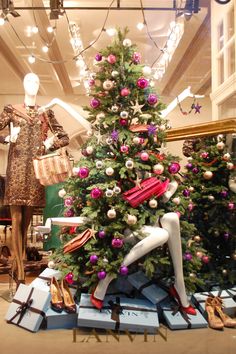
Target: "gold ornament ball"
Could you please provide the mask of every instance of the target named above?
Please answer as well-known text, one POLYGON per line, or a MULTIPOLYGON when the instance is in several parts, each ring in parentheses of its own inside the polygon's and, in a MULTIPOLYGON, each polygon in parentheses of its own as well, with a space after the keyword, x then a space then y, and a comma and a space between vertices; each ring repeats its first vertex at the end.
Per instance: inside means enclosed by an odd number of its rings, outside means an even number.
POLYGON ((234 164, 230 162, 227 162, 227 169, 230 170, 234 169, 234 164))
POLYGON ((194 187, 191 186, 188 188, 190 192, 193 192, 194 191, 194 187))
POLYGON ((93 153, 94 149, 92 146, 87 146, 86 149, 87 154, 91 155, 93 153))
POLYGON ((195 235, 197 236, 194 236, 194 241, 196 242, 200 242, 201 241, 201 237, 199 235, 195 235))
POLYGON ((189 277, 192 278, 196 278, 196 274, 194 273, 189 273, 189 277))
POLYGON ((158 204, 156 200, 155 199, 151 199, 149 202, 149 206, 152 208, 156 208, 158 204))
POLYGON ((158 175, 161 175, 162 174, 164 170, 164 166, 160 164, 157 164, 153 166, 153 172, 158 175))
POLYGON ((111 209, 107 211, 107 215, 109 219, 117 218, 116 217, 116 213, 115 209, 111 209))
POLYGON ((198 251, 197 250, 196 255, 198 258, 202 258, 203 254, 201 251, 198 251))
POLYGON ((106 80, 103 84, 103 88, 106 90, 111 90, 114 86, 113 82, 110 80, 106 80))
POLYGON ((137 222, 137 217, 135 215, 131 215, 129 214, 127 218, 127 224, 130 225, 135 225, 137 222))
POLYGON ((203 175, 204 179, 208 180, 212 179, 213 175, 214 174, 210 171, 207 171, 203 173, 203 175))
POLYGON ((228 273, 227 269, 223 269, 222 272, 222 274, 226 276, 228 273))
POLYGON ((106 175, 111 176, 114 174, 114 169, 112 167, 108 167, 106 170, 106 175))

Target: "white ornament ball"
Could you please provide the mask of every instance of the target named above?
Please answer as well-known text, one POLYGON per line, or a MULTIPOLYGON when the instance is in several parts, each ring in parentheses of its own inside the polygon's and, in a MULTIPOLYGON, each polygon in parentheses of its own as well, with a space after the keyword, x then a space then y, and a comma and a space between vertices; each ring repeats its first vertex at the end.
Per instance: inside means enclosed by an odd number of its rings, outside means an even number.
POLYGON ((121 188, 119 186, 115 186, 113 189, 114 193, 117 194, 121 193, 121 188))
POLYGON ((193 192, 195 190, 194 187, 191 186, 188 188, 190 192, 193 192))
POLYGON ((105 193, 106 197, 110 198, 111 197, 113 196, 113 190, 109 189, 107 189, 105 193))
POLYGON ((99 160, 100 161, 96 161, 96 168, 101 169, 103 166, 103 162, 99 160))
POLYGON ((213 173, 211 171, 207 171, 203 173, 203 175, 204 179, 209 180, 213 177, 213 173))
POLYGON ((58 195, 61 199, 62 198, 66 195, 66 192, 64 188, 58 191, 58 195))
POLYGON ((153 199, 152 198, 149 202, 149 206, 152 208, 157 208, 158 202, 157 204, 157 200, 153 199))
POLYGON ((123 42, 123 46, 128 47, 129 47, 133 44, 132 43, 130 39, 124 39, 123 42))
POLYGON ((128 162, 127 160, 125 164, 126 168, 131 169, 135 168, 134 167, 134 162, 132 160, 128 160, 128 162))
POLYGON ((113 139, 109 137, 109 138, 106 139, 107 146, 108 145, 109 145, 113 144, 113 139))
POLYGON ((152 72, 152 71, 151 67, 147 66, 144 66, 142 70, 142 73, 146 76, 151 76, 152 72))
POLYGON ((108 90, 110 90, 114 87, 114 83, 110 80, 106 80, 105 82, 104 80, 103 86, 104 90, 110 91, 108 90))
POLYGON ((181 201, 182 200, 178 197, 174 197, 176 198, 172 198, 174 199, 172 200, 174 204, 179 205, 181 201))
POLYGON ((126 111, 122 111, 121 113, 120 111, 120 117, 124 119, 127 119, 129 115, 130 114, 126 111))
POLYGON ((161 131, 165 131, 166 129, 166 127, 163 123, 161 126, 160 124, 159 130, 161 131))
POLYGON ((98 120, 105 118, 105 114, 102 112, 101 112, 97 114, 96 117, 98 120))
POLYGON ((192 157, 188 157, 187 160, 188 161, 190 162, 194 159, 192 157))
POLYGON ((114 169, 111 167, 106 168, 106 169, 105 173, 106 171, 106 175, 111 176, 114 174, 114 169))
POLYGON ((140 143, 140 138, 139 137, 135 137, 133 138, 133 142, 135 145, 139 145, 140 143))
POLYGON ((55 268, 55 264, 53 260, 50 260, 48 263, 48 268, 53 269, 55 268))
POLYGON ((157 164, 153 166, 153 172, 158 175, 161 175, 164 171, 164 166, 160 164, 157 164))
POLYGON ((90 130, 87 131, 87 136, 90 137, 93 135, 93 132, 90 130))
POLYGON ((126 221, 128 225, 135 225, 137 222, 137 217, 134 215, 130 215, 130 213, 127 217, 127 221, 126 221))
POLYGON ((227 153, 223 155, 223 159, 226 161, 229 161, 231 159, 231 155, 228 153, 227 153))
POLYGON ((116 213, 115 209, 110 209, 107 211, 107 215, 109 219, 117 218, 116 217, 116 213))
POLYGON ((86 149, 87 154, 91 155, 93 153, 94 149, 92 146, 87 146, 86 149))
POLYGON ((119 72, 117 71, 112 71, 112 73, 111 74, 113 78, 117 77, 119 74, 119 72))
POLYGON ((112 112, 116 113, 117 111, 118 113, 119 107, 117 105, 113 105, 111 108, 112 112))
POLYGON ((215 200, 215 197, 211 195, 209 195, 208 198, 208 200, 213 201, 215 200))
POLYGON ((227 165, 227 169, 231 170, 234 169, 234 164, 230 162, 228 162, 227 165))
POLYGON ((74 167, 73 166, 72 171, 73 176, 78 176, 78 175, 80 168, 78 167, 74 167))
POLYGON ((218 143, 217 142, 217 146, 216 144, 218 150, 220 151, 224 149, 225 145, 222 141, 218 143))

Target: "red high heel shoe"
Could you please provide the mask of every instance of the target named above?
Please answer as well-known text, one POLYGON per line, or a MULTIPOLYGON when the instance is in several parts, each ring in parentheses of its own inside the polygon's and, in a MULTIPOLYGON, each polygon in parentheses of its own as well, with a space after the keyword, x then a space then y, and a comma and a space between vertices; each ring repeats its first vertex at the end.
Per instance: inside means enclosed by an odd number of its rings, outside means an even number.
POLYGON ((197 313, 195 309, 190 305, 187 307, 182 306, 182 305, 179 295, 174 286, 172 286, 169 290, 169 292, 170 296, 171 296, 176 299, 176 300, 181 308, 182 308, 184 312, 190 315, 196 315, 197 313))
POLYGON ((99 310, 101 310, 103 306, 103 300, 102 300, 95 298, 94 293, 96 289, 92 292, 92 293, 90 297, 90 300, 94 307, 95 307, 99 310))

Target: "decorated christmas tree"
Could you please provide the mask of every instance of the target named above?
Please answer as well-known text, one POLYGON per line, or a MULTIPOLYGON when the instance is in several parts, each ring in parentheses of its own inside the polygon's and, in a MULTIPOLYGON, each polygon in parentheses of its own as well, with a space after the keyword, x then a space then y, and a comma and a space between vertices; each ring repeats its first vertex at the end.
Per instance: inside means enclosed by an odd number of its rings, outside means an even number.
MULTIPOLYGON (((172 276, 168 251, 165 247, 153 250, 128 268, 122 265, 125 256, 133 246, 132 242, 128 242, 129 236, 135 234, 138 239, 145 237, 140 231, 143 225, 150 225, 156 223, 159 217, 169 210, 157 193, 152 193, 145 197, 138 198, 131 203, 128 197, 130 190, 135 187, 139 191, 143 191, 145 185, 162 182, 162 186, 169 180, 177 179, 177 174, 180 168, 178 158, 169 154, 163 146, 169 125, 167 120, 162 117, 160 112, 164 108, 153 88, 152 72, 151 68, 141 64, 141 56, 137 49, 126 36, 128 31, 118 31, 118 36, 107 48, 96 54, 95 59, 94 72, 90 74, 89 83, 91 90, 90 94, 91 98, 89 107, 84 108, 89 112, 88 119, 91 123, 91 129, 88 133, 88 139, 82 150, 82 157, 74 169, 74 175, 65 185, 61 195, 64 199, 65 207, 64 217, 81 216, 87 218, 87 222, 82 226, 63 230, 61 238, 64 243, 87 229, 92 230, 92 237, 80 248, 76 251, 71 253, 63 253, 63 248, 58 249, 53 256, 55 267, 61 269, 68 279, 73 273, 74 278, 86 276, 87 281, 83 285, 89 286, 94 285, 108 274, 116 276, 130 273, 141 267, 150 278, 158 271, 159 275, 163 275, 168 278, 172 276)), ((187 288, 192 289, 193 284, 197 282, 197 277, 192 276, 201 265, 198 257, 193 255, 191 264, 185 256, 184 268, 187 288)), ((187 248, 188 241, 194 237, 195 230, 187 221, 183 221, 183 253, 187 248)), ((195 254, 195 243, 188 246, 195 254)))
MULTIPOLYGON (((236 231, 235 227, 236 211, 236 194, 229 187, 229 179, 234 167, 233 159, 227 151, 224 136, 219 136, 200 139, 191 154, 186 165, 186 172, 182 184, 174 201, 176 205, 175 209, 178 210, 184 205, 186 211, 188 208, 188 220, 196 226, 198 233, 193 239, 194 242, 202 245, 206 252, 196 249, 196 254, 202 262, 203 266, 199 271, 198 278, 209 281, 205 283, 206 289, 211 285, 220 285, 224 287, 229 287, 235 284, 236 276, 236 231)), ((193 256, 192 251, 189 257, 193 256)))

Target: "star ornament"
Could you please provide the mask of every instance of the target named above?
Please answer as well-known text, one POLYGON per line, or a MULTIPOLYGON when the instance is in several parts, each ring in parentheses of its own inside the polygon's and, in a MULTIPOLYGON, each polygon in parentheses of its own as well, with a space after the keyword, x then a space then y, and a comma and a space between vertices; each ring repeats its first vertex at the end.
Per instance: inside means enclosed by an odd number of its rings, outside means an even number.
POLYGON ((195 106, 194 104, 195 114, 198 113, 200 114, 200 109, 203 107, 199 105, 199 104, 198 102, 195 106))
POLYGON ((135 114, 140 113, 141 115, 142 111, 141 109, 144 105, 145 104, 141 105, 138 103, 138 100, 136 100, 135 103, 131 101, 132 106, 131 107, 131 108, 133 111, 134 116, 135 114))

